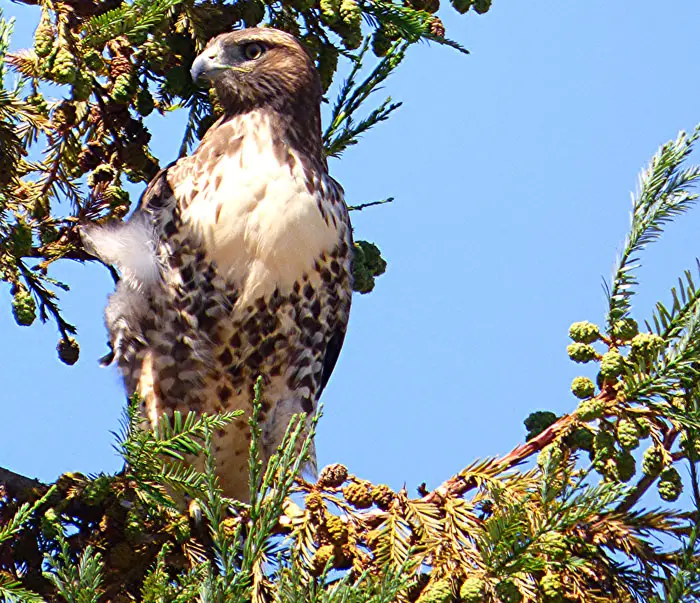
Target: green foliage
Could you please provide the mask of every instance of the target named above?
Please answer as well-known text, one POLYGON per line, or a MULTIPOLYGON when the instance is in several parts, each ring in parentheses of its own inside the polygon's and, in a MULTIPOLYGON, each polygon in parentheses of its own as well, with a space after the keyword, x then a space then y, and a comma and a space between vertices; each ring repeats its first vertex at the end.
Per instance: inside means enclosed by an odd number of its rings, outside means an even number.
POLYGON ((629 316, 631 299, 637 282, 633 272, 639 265, 639 254, 644 247, 658 239, 662 233, 664 227, 670 220, 686 211, 694 202, 698 196, 690 190, 700 176, 700 168, 696 167, 683 168, 682 163, 689 155, 700 133, 697 129, 690 136, 682 132, 675 141, 671 141, 662 146, 645 171, 640 175, 638 191, 633 198, 632 225, 622 252, 617 261, 611 285, 608 289, 608 328, 611 333, 617 322, 629 316))

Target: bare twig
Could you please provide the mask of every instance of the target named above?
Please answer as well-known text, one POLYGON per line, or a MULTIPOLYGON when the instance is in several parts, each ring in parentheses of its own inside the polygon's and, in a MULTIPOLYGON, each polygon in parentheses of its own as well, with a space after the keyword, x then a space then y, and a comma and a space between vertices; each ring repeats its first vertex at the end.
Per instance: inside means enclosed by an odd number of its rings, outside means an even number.
MULTIPOLYGON (((568 433, 576 424, 577 420, 574 414, 569 414, 561 417, 553 424, 538 435, 514 448, 510 453, 500 459, 499 464, 503 472, 519 464, 532 455, 546 447, 558 438, 568 433)), ((451 497, 460 496, 478 485, 474 478, 465 479, 461 473, 450 478, 434 490, 423 497, 424 502, 438 503, 447 498, 451 497)), ((609 395, 604 392, 599 395, 599 398, 608 401, 609 395)))
POLYGON ((394 201, 394 197, 390 197, 381 201, 370 202, 358 205, 352 206, 348 206, 348 211, 360 211, 366 208, 379 205, 390 203, 394 201))

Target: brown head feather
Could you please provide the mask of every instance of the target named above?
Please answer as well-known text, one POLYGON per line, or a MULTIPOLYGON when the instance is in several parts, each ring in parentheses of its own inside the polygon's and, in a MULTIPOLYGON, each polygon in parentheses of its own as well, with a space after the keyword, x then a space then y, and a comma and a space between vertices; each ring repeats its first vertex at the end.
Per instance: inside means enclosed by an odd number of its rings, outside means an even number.
POLYGON ((313 155, 320 155, 321 147, 320 106, 322 92, 318 74, 312 61, 298 41, 288 33, 270 28, 250 28, 220 35, 210 41, 200 56, 218 67, 206 76, 212 81, 227 117, 262 109, 270 112, 290 144, 313 155), (251 59, 246 56, 246 51, 252 45, 258 45, 263 49, 259 57, 251 59))

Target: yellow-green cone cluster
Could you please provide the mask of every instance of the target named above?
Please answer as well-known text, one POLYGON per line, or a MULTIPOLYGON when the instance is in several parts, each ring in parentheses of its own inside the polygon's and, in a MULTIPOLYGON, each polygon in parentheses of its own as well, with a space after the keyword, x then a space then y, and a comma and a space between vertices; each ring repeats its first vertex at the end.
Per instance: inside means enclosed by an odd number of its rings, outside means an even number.
POLYGON ((572 324, 569 329, 569 337, 575 342, 589 344, 599 339, 600 335, 600 331, 598 326, 588 321, 580 321, 572 324))
POLYGON ((604 414, 605 410, 605 402, 595 398, 582 401, 579 405, 576 411, 577 417, 582 421, 590 421, 601 418, 604 414))
POLYGON ((597 353, 591 345, 576 342, 567 346, 567 352, 570 358, 575 362, 584 363, 591 361, 597 357, 597 353))
POLYGON ((475 577, 470 577, 464 581, 460 588, 460 599, 465 603, 482 603, 484 599, 486 591, 485 584, 482 579, 475 577))
POLYGON ((595 392, 595 385, 591 380, 585 377, 577 377, 572 381, 571 388, 572 392, 578 399, 585 399, 591 397, 595 392))
POLYGON ((507 579, 498 583, 495 589, 496 594, 500 603, 521 603, 523 600, 523 596, 513 581, 509 579, 507 579))
POLYGON ((340 17, 340 0, 320 0, 319 5, 322 15, 326 22, 330 24, 337 22, 340 17))
POLYGON ((547 571, 540 581, 540 587, 545 596, 554 599, 558 598, 563 593, 563 585, 559 574, 547 571))
POLYGON ((375 283, 375 277, 384 273, 386 269, 387 263, 382 257, 379 248, 375 245, 366 241, 357 241, 354 246, 353 269, 353 274, 354 280, 353 287, 355 291, 362 293, 367 293, 373 290, 375 283))
POLYGON ((348 529, 346 523, 339 517, 326 512, 325 521, 326 525, 325 526, 330 541, 334 544, 345 544, 348 539, 348 529))
POLYGON ((682 481, 680 475, 676 469, 671 467, 664 470, 661 474, 657 486, 660 497, 665 501, 672 502, 678 499, 683 489, 682 481))
POLYGON ((599 429, 595 436, 594 440, 593 455, 594 453, 593 464, 597 472, 603 475, 608 475, 611 468, 615 468, 613 458, 615 454, 615 439, 612 433, 604 429, 599 429))
POLYGON ((320 574, 331 560, 333 558, 334 548, 332 545, 324 545, 317 550, 314 555, 311 562, 313 570, 316 575, 320 574))
POLYGON ((87 480, 83 493, 82 492, 81 500, 87 504, 92 506, 101 504, 111 492, 111 479, 105 475, 101 475, 93 480, 87 480))
POLYGON ((451 583, 447 578, 429 583, 424 589, 416 601, 416 603, 450 603, 453 599, 451 583))
POLYGON ((42 58, 49 56, 54 48, 54 41, 55 33, 51 21, 49 13, 46 11, 42 11, 42 16, 34 37, 34 49, 37 55, 42 58))
POLYGON ((602 378, 607 380, 616 378, 624 372, 626 364, 625 358, 620 353, 618 350, 613 348, 604 354, 600 363, 600 374, 602 378))
POLYGON ((338 49, 331 45, 323 44, 319 50, 317 67, 323 91, 327 91, 330 86, 334 74, 337 68, 339 54, 338 49))
POLYGON ((111 92, 111 96, 115 102, 124 103, 129 102, 135 95, 137 88, 137 83, 134 77, 130 74, 120 74, 114 81, 111 92))
POLYGON ((650 333, 641 333, 632 338, 630 346, 630 359, 636 361, 643 359, 648 361, 653 359, 664 347, 664 339, 657 335, 650 333))
POLYGON ((657 446, 652 446, 645 451, 643 455, 642 466, 642 470, 645 475, 651 476, 655 476, 659 474, 663 468, 664 464, 664 456, 661 450, 657 446))
POLYGON ((87 101, 92 92, 92 83, 90 77, 80 71, 75 74, 72 90, 72 99, 75 101, 87 101))
POLYGON ((18 288, 14 294, 12 304, 12 310, 14 318, 18 325, 24 326, 28 326, 32 324, 36 318, 36 304, 31 294, 23 288, 18 288))
POLYGON ((647 418, 643 417, 639 417, 634 419, 636 423, 638 430, 640 438, 641 439, 645 438, 649 436, 651 431, 651 426, 650 422, 647 418))
POLYGON ((614 465, 610 467, 611 471, 609 477, 624 483, 629 482, 634 476, 636 472, 636 462, 633 456, 627 451, 617 451, 614 458, 614 465))
POLYGON ((343 494, 347 502, 359 509, 368 508, 373 504, 371 483, 363 481, 349 483, 343 490, 343 494))
POLYGON ((616 339, 624 341, 628 341, 635 337, 639 332, 638 325, 636 321, 630 318, 624 318, 614 323, 612 330, 612 336, 616 339))
POLYGON ((76 72, 76 67, 75 58, 72 52, 65 46, 60 46, 54 59, 51 74, 56 82, 66 84, 75 82, 76 72))
POLYGON ((103 163, 97 166, 88 178, 88 185, 91 187, 103 182, 110 182, 115 177, 116 173, 115 169, 111 165, 103 163))
POLYGON ((458 13, 463 14, 469 11, 473 4, 473 0, 451 0, 451 4, 458 13))
POLYGON ((11 238, 13 251, 16 256, 21 257, 29 255, 32 249, 33 241, 33 236, 31 227, 24 221, 20 218, 12 230, 11 238))
POLYGON ((700 437, 694 435, 689 438, 687 432, 683 432, 680 437, 680 446, 687 458, 693 461, 697 461, 700 457, 700 437))
POLYGON ((630 419, 623 418, 618 421, 617 428, 617 439, 623 449, 630 450, 634 450, 640 445, 640 433, 639 428, 636 422, 630 419))
POLYGON ((105 66, 105 62, 102 56, 98 51, 94 50, 88 50, 83 56, 83 61, 86 66, 90 69, 96 72, 101 72, 105 66))
POLYGON ((352 28, 358 28, 361 23, 361 10, 356 0, 341 0, 339 8, 339 13, 341 18, 345 24, 352 28))

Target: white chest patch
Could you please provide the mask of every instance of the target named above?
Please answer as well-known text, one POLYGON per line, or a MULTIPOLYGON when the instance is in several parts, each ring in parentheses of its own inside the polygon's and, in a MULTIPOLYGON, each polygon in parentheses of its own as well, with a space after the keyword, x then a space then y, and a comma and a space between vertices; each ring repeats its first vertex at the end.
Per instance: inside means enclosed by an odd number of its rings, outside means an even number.
MULTIPOLYGON (((272 133, 268 119, 264 114, 250 113, 230 124, 230 150, 215 157, 203 154, 204 165, 197 165, 197 155, 193 156, 192 175, 188 181, 180 184, 175 192, 178 198, 191 197, 181 216, 183 225, 197 234, 211 258, 215 260, 222 275, 241 284, 245 296, 251 299, 270 293, 277 287, 285 289, 313 269, 314 263, 322 253, 331 251, 338 243, 338 231, 334 220, 326 221, 319 208, 326 185, 313 192, 307 190, 305 172, 295 150, 288 149, 288 161, 276 154, 272 133)), ((330 214, 339 209, 324 204, 330 214)))

